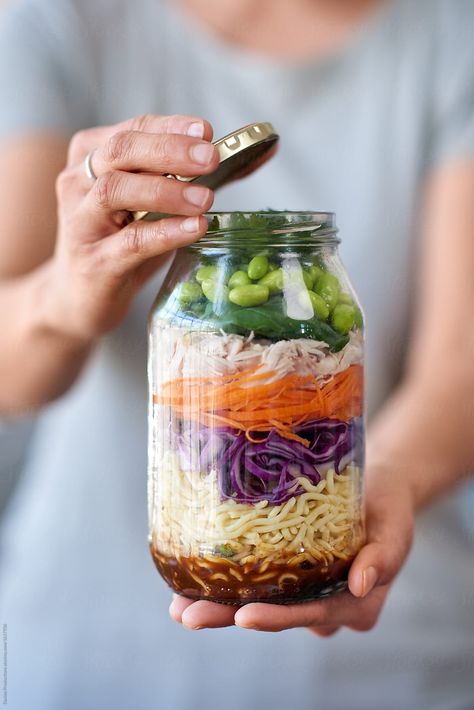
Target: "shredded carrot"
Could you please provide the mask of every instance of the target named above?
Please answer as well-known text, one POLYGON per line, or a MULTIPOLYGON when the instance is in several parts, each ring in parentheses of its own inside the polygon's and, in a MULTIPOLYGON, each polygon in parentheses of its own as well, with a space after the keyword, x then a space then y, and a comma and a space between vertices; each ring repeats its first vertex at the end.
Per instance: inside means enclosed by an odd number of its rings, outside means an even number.
MULTIPOLYGON (((281 424, 276 425, 276 422, 274 427, 280 435, 288 439, 296 441, 300 443, 306 447, 309 447, 309 441, 306 439, 290 431, 285 429, 281 429, 281 424)), ((264 437, 254 437, 251 435, 259 433, 258 429, 253 428, 246 430, 246 437, 250 442, 255 443, 262 443, 267 441, 269 435, 268 428, 262 429, 267 435, 264 437)))
POLYGON ((245 370, 237 375, 231 375, 222 377, 182 378, 165 383, 153 398, 153 403, 170 406, 176 415, 211 426, 225 425, 245 432, 249 441, 256 441, 251 434, 276 429, 280 435, 307 445, 307 441, 293 431, 294 427, 312 419, 328 417, 346 421, 355 416, 360 416, 362 412, 363 382, 363 370, 361 365, 353 365, 326 381, 320 381, 312 375, 300 376, 292 374, 268 383, 261 383, 261 381, 277 374, 273 371, 258 372, 259 368, 245 370))

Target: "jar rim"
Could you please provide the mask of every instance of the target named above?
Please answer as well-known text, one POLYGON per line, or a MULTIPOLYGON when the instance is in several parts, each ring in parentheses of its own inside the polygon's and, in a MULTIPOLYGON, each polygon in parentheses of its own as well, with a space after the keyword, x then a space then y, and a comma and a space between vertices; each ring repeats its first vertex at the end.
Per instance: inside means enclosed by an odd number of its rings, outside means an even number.
POLYGON ((233 241, 245 236, 245 240, 260 236, 275 237, 277 242, 288 240, 292 242, 303 240, 307 243, 318 243, 326 245, 339 243, 335 218, 335 213, 318 211, 288 211, 262 210, 260 211, 220 211, 210 212, 204 215, 208 222, 208 230, 206 234, 200 241, 202 243, 219 242, 221 238, 228 237, 233 241))

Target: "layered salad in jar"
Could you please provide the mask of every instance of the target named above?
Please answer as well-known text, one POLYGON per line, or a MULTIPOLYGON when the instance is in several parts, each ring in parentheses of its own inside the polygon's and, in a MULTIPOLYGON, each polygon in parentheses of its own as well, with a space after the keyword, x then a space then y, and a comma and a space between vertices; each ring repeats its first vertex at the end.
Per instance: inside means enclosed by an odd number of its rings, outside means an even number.
POLYGON ((150 318, 149 376, 150 380, 149 499, 150 549, 160 573, 174 590, 190 598, 237 604, 253 601, 292 602, 319 598, 345 587, 349 565, 364 541, 361 502, 364 443, 363 408, 363 324, 361 311, 333 249, 289 249, 253 247, 199 253, 190 267, 175 268, 175 284, 160 296, 150 318))

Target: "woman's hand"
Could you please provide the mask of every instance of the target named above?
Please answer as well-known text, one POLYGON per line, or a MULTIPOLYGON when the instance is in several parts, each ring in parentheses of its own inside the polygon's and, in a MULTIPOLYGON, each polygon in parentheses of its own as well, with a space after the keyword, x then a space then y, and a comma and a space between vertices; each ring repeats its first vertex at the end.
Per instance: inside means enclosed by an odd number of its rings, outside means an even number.
POLYGON ((191 629, 212 628, 235 625, 245 628, 264 631, 279 631, 296 627, 305 627, 319 636, 330 636, 343 626, 360 631, 370 630, 376 623, 391 584, 406 559, 411 545, 414 513, 413 501, 409 486, 400 485, 400 480, 391 471, 369 470, 367 474, 366 493, 366 515, 367 541, 356 557, 351 567, 348 580, 349 590, 324 600, 290 605, 276 605, 265 603, 251 603, 241 607, 231 607, 206 601, 194 602, 183 597, 175 596, 170 607, 170 615, 176 621, 191 629))
POLYGON ((198 118, 183 116, 144 116, 110 127, 95 128, 78 133, 70 144, 67 167, 58 178, 59 232, 55 254, 49 264, 42 304, 45 321, 51 329, 85 342, 90 342, 119 324, 125 316, 138 289, 159 266, 166 253, 197 240, 205 234, 208 221, 202 216, 213 204, 213 192, 206 187, 168 179, 165 174, 195 176, 215 171, 219 161, 217 150, 211 143, 212 129, 209 123, 198 118), (153 222, 135 222, 125 225, 128 212, 141 210, 180 215, 153 222), (84 172, 84 158, 92 150, 92 167, 97 179, 94 183, 84 172))

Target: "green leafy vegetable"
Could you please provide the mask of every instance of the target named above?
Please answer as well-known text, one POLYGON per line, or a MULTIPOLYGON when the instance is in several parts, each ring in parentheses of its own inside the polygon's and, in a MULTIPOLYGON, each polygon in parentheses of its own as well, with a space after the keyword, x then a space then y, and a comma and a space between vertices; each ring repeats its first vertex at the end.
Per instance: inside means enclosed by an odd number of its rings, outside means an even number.
POLYGON ((287 340, 295 338, 308 338, 326 342, 332 351, 336 352, 343 348, 348 342, 348 335, 337 333, 331 326, 316 318, 302 321, 289 318, 284 311, 282 298, 272 298, 265 305, 245 308, 229 304, 222 311, 218 317, 209 315, 207 319, 208 324, 227 333, 245 334, 252 330, 256 335, 275 340, 287 340))

